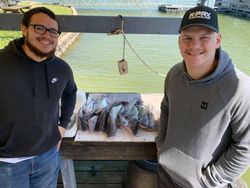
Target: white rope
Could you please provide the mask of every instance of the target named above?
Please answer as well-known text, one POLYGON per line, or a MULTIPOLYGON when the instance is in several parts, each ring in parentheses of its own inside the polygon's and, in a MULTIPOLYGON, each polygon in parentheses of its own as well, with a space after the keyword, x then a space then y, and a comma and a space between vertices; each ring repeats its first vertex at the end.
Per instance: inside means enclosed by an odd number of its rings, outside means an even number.
POLYGON ((118 16, 121 18, 122 25, 121 23, 121 26, 123 38, 123 57, 124 59, 125 49, 125 40, 126 42, 127 43, 129 47, 136 56, 148 69, 157 74, 160 76, 165 77, 166 75, 155 70, 148 65, 140 56, 132 46, 127 39, 124 31, 124 21, 121 15, 118 16))

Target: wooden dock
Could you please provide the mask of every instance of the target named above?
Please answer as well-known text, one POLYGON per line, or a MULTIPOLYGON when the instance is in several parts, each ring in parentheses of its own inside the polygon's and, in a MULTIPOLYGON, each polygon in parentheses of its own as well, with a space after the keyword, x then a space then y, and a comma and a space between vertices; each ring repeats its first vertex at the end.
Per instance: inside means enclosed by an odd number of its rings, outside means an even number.
POLYGON ((159 11, 165 13, 179 13, 184 12, 193 6, 182 5, 178 5, 166 4, 161 4, 163 5, 159 5, 158 8, 159 11))
POLYGON ((25 12, 24 9, 29 9, 32 7, 29 5, 12 5, 14 6, 2 7, 1 8, 3 11, 3 13, 9 13, 7 12, 12 13, 23 13, 25 12))

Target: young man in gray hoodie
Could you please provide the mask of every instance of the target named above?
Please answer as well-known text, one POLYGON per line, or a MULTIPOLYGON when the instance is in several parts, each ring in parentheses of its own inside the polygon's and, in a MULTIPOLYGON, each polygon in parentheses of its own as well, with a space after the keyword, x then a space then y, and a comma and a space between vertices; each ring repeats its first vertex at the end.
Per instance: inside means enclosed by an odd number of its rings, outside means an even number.
POLYGON ((158 172, 157 183, 157 188, 172 188, 176 187, 195 188, 224 188, 228 187, 248 169, 250 162, 250 78, 245 74, 237 69, 226 52, 221 49, 222 36, 219 32, 217 13, 212 9, 205 6, 200 6, 189 9, 185 14, 180 25, 179 47, 180 51, 184 61, 172 67, 167 76, 165 82, 164 97, 162 101, 161 108, 160 124, 156 141, 158 152, 158 160, 160 167, 158 172))

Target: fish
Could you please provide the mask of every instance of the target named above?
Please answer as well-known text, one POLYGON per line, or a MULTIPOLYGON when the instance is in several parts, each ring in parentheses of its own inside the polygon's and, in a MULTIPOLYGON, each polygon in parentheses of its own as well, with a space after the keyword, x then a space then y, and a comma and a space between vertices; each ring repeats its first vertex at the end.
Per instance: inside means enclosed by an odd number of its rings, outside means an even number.
POLYGON ((121 103, 117 105, 113 105, 107 117, 107 123, 106 132, 108 136, 108 137, 112 136, 116 136, 115 135, 117 131, 117 126, 116 121, 117 123, 117 118, 118 114, 122 107, 122 104, 121 103))
POLYGON ((145 106, 141 105, 139 105, 138 108, 138 118, 139 126, 146 129, 149 123, 149 119, 147 110, 145 106))
POLYGON ((93 98, 89 98, 91 99, 88 99, 86 103, 83 105, 82 110, 82 117, 86 120, 90 119, 93 115, 94 116, 95 109, 96 103, 96 102, 93 98))
POLYGON ((152 105, 147 105, 146 108, 148 114, 149 122, 147 128, 147 129, 152 130, 157 130, 157 123, 155 122, 159 121, 156 119, 159 119, 160 109, 152 105))
POLYGON ((102 111, 108 106, 108 102, 107 97, 103 96, 102 96, 96 100, 95 104, 95 108, 94 113, 97 114, 101 114, 102 111))
POLYGON ((89 127, 90 132, 94 132, 97 122, 98 118, 98 115, 95 115, 89 119, 88 120, 88 129, 89 127))
POLYGON ((117 124, 116 122, 118 128, 125 128, 129 125, 129 121, 123 116, 120 114, 118 114, 117 120, 117 124))
POLYGON ((77 124, 79 128, 83 131, 89 130, 88 129, 88 123, 86 119, 84 118, 82 113, 83 107, 79 109, 77 116, 77 124))
POLYGON ((71 120, 68 125, 66 129, 68 130, 72 128, 76 121, 77 117, 77 116, 74 112, 71 118, 71 120))
POLYGON ((130 103, 125 104, 123 109, 122 110, 121 115, 128 119, 130 121, 134 120, 135 118, 137 121, 138 117, 138 111, 136 106, 135 105, 137 101, 137 100, 130 103))
POLYGON ((138 100, 136 100, 124 106, 124 108, 121 114, 129 121, 128 128, 131 129, 132 133, 135 135, 136 135, 139 128, 138 118, 138 114, 139 114, 137 106, 138 104, 138 100))
POLYGON ((104 108, 100 115, 98 117, 97 123, 95 129, 95 131, 99 131, 104 132, 106 131, 106 121, 109 110, 109 107, 105 107, 107 108, 104 108))
POLYGON ((134 135, 136 135, 138 131, 139 127, 138 122, 137 120, 133 120, 129 123, 129 127, 133 134, 134 135))
POLYGON ((148 120, 149 119, 147 128, 151 130, 153 130, 155 127, 155 118, 153 113, 152 112, 148 112, 148 118, 149 116, 148 120))

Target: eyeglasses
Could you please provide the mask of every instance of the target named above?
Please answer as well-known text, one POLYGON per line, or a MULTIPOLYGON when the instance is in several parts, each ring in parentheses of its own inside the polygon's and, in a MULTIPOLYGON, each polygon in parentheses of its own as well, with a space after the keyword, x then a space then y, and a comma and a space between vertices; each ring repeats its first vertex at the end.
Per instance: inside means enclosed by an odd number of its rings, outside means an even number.
POLYGON ((34 31, 39 34, 44 34, 48 31, 50 36, 54 38, 58 38, 60 36, 61 32, 55 29, 51 28, 49 29, 42 25, 36 24, 31 24, 28 26, 32 26, 34 27, 34 31))

